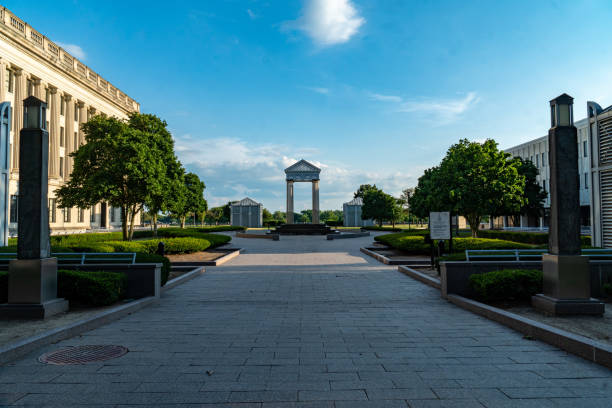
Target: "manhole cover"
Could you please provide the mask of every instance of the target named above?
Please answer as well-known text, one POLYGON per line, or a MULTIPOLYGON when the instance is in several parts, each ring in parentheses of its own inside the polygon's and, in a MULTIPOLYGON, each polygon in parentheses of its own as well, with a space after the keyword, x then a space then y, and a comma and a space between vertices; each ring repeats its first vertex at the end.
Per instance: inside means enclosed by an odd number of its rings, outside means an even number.
POLYGON ((122 346, 112 345, 86 345, 82 346, 77 346, 69 347, 44 354, 38 358, 41 363, 57 365, 80 365, 95 362, 105 361, 123 356, 128 352, 128 349, 122 346))

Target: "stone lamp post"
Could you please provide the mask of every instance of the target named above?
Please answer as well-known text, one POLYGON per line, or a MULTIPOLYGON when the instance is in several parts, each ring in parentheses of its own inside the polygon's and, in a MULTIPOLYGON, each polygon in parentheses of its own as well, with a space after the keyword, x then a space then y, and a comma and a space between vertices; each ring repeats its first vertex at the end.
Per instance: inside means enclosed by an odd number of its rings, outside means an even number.
POLYGON ((46 114, 47 104, 36 98, 31 96, 24 100, 24 128, 20 131, 19 172, 18 228, 18 248, 17 259, 9 262, 8 304, 0 305, 0 316, 12 318, 44 318, 68 310, 68 301, 57 298, 57 259, 51 257, 49 236, 48 189, 49 134, 46 128, 46 114))
POLYGON ((573 123, 573 98, 566 94, 561 95, 550 101, 551 115, 551 127, 549 134, 550 200, 549 253, 543 255, 543 293, 532 297, 532 306, 548 314, 557 315, 579 314, 600 315, 604 314, 604 304, 590 297, 590 270, 588 257, 581 257, 579 186, 577 130, 573 123))

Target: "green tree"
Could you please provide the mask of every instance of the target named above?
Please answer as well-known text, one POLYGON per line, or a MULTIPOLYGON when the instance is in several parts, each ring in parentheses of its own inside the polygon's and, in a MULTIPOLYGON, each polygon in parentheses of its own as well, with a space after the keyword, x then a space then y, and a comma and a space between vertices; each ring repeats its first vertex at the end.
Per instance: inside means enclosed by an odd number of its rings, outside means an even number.
POLYGON ((174 193, 175 199, 170 206, 170 210, 179 218, 181 228, 185 228, 185 221, 187 216, 191 214, 200 214, 206 211, 207 205, 206 201, 203 196, 205 185, 195 173, 187 173, 184 177, 184 181, 182 185, 179 185, 177 189, 174 193))
POLYGON ((412 212, 424 218, 432 211, 447 211, 464 216, 470 225, 473 237, 477 236, 478 229, 482 215, 493 215, 518 212, 524 204, 525 176, 519 173, 520 162, 507 153, 499 150, 495 141, 487 139, 484 143, 472 142, 465 139, 450 147, 439 166, 427 170, 420 179, 410 202, 412 212))
POLYGON ((223 208, 221 207, 214 207, 207 211, 207 215, 206 216, 208 220, 209 223, 212 224, 218 225, 218 224, 223 216, 223 208))
POLYGON ((70 180, 56 191, 60 206, 86 208, 101 202, 108 202, 112 207, 121 207, 122 234, 124 240, 130 240, 133 235, 135 217, 142 209, 151 196, 159 194, 163 188, 167 170, 164 160, 172 146, 163 141, 164 135, 129 125, 126 121, 98 114, 81 126, 87 142, 70 155, 74 158, 74 166, 70 180))
POLYGON ((275 211, 272 216, 275 221, 279 223, 286 223, 286 213, 281 211, 275 211))
POLYGON ((302 210, 300 214, 300 222, 307 223, 312 223, 312 210, 310 209, 306 209, 308 210, 302 210))
POLYGON ((362 215, 362 219, 366 220, 369 219, 374 219, 380 227, 384 221, 390 221, 394 219, 394 211, 397 206, 397 200, 393 197, 374 187, 365 191, 363 198, 362 215))
POLYGON ((544 202, 547 197, 547 193, 537 181, 536 177, 539 173, 539 171, 535 165, 529 160, 524 160, 519 157, 515 158, 520 162, 518 169, 519 173, 525 177, 525 185, 524 194, 525 202, 518 213, 508 213, 513 215, 524 214, 531 216, 541 216, 544 208, 544 202))
POLYGON ((377 189, 376 185, 364 184, 362 184, 354 194, 354 198, 359 198, 357 197, 363 198, 365 194, 366 191, 374 189, 374 190, 378 190, 377 189))
POLYGON ((273 221, 273 217, 271 212, 268 209, 264 208, 263 207, 262 214, 263 221, 264 223, 268 222, 273 221))

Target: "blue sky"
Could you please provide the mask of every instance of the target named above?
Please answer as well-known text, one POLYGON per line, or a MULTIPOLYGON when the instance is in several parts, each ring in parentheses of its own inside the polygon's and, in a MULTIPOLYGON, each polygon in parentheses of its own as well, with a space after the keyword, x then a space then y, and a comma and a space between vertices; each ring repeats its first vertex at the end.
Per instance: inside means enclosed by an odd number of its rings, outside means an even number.
MULTIPOLYGON (((165 118, 175 138, 178 155, 187 169, 198 173, 207 185, 206 195, 212 206, 249 195, 271 210, 284 209, 285 197, 284 168, 303 157, 322 167, 320 192, 322 209, 340 209, 361 183, 374 183, 393 194, 414 185, 424 169, 437 164, 449 146, 462 138, 477 140, 495 138, 503 149, 547 133, 549 100, 565 91, 575 97, 575 118, 584 118, 588 99, 606 106, 612 104, 612 17, 612 3, 604 0, 504 1, 309 0, 258 1, 254 0, 202 1, 77 1, 30 2, 5 0, 4 5, 48 37, 59 43, 141 104, 142 111, 165 118)), ((296 187, 296 209, 310 208, 310 185, 303 184, 296 187)))

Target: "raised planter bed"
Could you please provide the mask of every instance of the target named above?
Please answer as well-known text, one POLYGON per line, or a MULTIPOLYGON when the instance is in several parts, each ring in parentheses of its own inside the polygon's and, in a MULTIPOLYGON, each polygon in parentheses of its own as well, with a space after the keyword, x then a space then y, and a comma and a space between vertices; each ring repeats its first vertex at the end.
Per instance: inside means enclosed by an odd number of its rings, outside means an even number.
POLYGON ((390 265, 398 265, 421 266, 426 266, 430 265, 430 260, 426 258, 421 257, 407 256, 406 255, 400 256, 387 255, 386 252, 396 251, 392 250, 387 247, 378 247, 372 246, 370 247, 364 247, 360 248, 361 252, 372 257, 385 264, 390 265))
POLYGON ((200 266, 218 266, 240 255, 241 248, 217 248, 212 250, 202 252, 198 252, 190 254, 172 255, 167 255, 171 262, 173 267, 180 266, 191 266, 195 267, 200 266))

